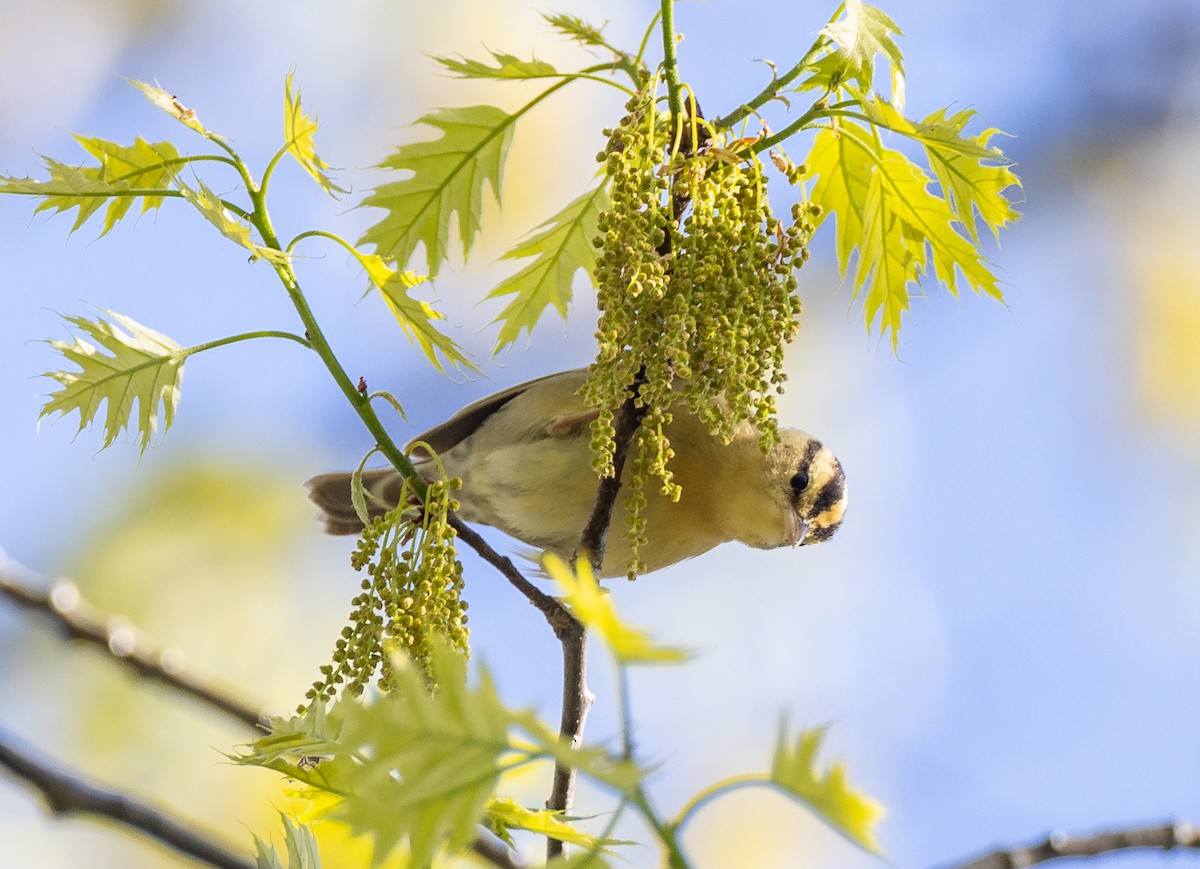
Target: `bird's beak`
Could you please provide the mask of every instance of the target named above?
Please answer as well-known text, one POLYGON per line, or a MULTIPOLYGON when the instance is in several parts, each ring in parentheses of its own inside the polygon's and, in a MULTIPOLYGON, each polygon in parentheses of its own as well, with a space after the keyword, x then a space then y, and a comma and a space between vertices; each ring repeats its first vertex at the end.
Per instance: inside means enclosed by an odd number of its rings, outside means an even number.
POLYGON ((802 519, 797 511, 793 510, 788 510, 786 523, 788 540, 792 547, 797 547, 803 544, 808 534, 811 524, 811 520, 802 519))

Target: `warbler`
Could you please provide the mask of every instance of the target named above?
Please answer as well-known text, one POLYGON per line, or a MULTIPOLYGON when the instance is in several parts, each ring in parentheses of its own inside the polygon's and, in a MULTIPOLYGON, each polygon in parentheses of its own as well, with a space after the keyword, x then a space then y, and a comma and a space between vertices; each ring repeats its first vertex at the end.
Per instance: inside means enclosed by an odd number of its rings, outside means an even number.
MULTIPOLYGON (((577 394, 588 373, 575 369, 532 380, 482 398, 413 440, 407 449, 419 472, 432 479, 438 475, 431 449, 449 477, 462 478, 458 513, 464 520, 494 526, 526 544, 569 558, 574 553, 595 499, 598 480, 591 463, 589 422, 598 414, 577 394)), ((728 444, 711 434, 702 422, 677 403, 666 431, 675 454, 669 466, 682 493, 676 502, 648 483, 644 510, 647 540, 639 551, 646 573, 703 553, 724 542, 736 540, 759 549, 819 543, 830 538, 840 526, 847 504, 844 471, 835 456, 816 439, 798 430, 782 429, 770 452, 761 451, 759 429, 744 423, 728 444)), ((328 534, 358 534, 363 526, 351 502, 351 473, 328 473, 307 481, 311 498, 323 512, 328 534)), ((628 520, 622 497, 617 497, 600 577, 626 575, 633 557, 624 529, 628 520)), ((395 507, 402 490, 402 475, 390 468, 364 472, 362 478, 370 515, 378 516, 395 507)))

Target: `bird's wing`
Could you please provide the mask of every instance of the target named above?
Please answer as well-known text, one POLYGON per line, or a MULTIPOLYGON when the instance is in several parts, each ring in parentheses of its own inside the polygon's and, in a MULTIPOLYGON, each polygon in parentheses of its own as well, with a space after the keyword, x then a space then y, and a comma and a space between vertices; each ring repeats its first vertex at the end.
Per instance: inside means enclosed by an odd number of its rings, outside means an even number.
MULTIPOLYGON (((475 432, 487 420, 509 402, 536 387, 543 386, 570 387, 569 394, 573 394, 586 377, 586 369, 577 369, 536 378, 489 395, 466 406, 447 420, 419 435, 410 442, 406 448, 416 460, 430 458, 429 448, 439 454, 447 452, 475 432)), ((554 428, 559 418, 545 420, 548 434, 557 434, 554 428)))

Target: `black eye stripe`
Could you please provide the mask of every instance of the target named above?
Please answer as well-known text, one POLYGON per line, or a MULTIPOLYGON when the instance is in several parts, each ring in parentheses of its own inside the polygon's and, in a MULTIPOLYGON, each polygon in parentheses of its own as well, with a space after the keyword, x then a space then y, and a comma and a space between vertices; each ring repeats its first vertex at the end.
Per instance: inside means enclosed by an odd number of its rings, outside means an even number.
POLYGON ((813 518, 819 516, 839 502, 844 497, 845 491, 844 482, 840 475, 827 482, 822 488, 814 501, 811 511, 813 518))
POLYGON ((822 447, 821 443, 814 439, 810 439, 807 444, 803 455, 798 466, 797 471, 806 473, 811 466, 817 453, 822 447))
POLYGON ((816 542, 822 542, 827 540, 833 536, 840 527, 841 521, 839 521, 830 525, 826 525, 814 527, 810 530, 807 541, 816 542))

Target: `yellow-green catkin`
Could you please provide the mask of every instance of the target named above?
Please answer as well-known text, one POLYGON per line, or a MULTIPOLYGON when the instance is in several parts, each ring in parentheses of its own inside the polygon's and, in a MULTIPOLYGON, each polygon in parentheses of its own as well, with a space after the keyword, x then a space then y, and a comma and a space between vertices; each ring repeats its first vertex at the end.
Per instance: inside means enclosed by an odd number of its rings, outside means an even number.
MULTIPOLYGON (((608 146, 601 155, 610 184, 610 208, 600 216, 596 276, 600 316, 597 332, 599 351, 582 396, 600 412, 591 429, 594 464, 599 475, 612 475, 614 416, 640 372, 643 382, 638 398, 646 413, 631 453, 626 498, 634 556, 646 538, 642 511, 647 480, 656 478, 660 495, 677 499, 681 493, 671 477, 669 431, 671 408, 678 403, 705 422, 714 435, 728 442, 745 422, 759 428, 764 451, 776 440, 775 396, 783 390, 782 364, 785 345, 797 334, 800 309, 795 271, 806 259, 816 213, 804 202, 793 207, 790 225, 776 219, 768 203, 765 169, 744 140, 735 140, 731 133, 710 130, 702 146, 688 154, 670 152, 676 141, 669 115, 659 111, 650 87, 626 104, 627 114, 609 134, 608 146)), ((786 173, 793 184, 802 177, 802 169, 786 173)))
POLYGON ((331 700, 339 690, 357 697, 378 673, 380 689, 389 690, 391 679, 390 651, 401 651, 429 677, 431 646, 434 636, 440 636, 465 656, 469 654, 466 603, 461 598, 463 583, 461 563, 457 560, 454 545, 456 531, 448 525, 449 514, 459 506, 451 495, 461 482, 440 480, 429 483, 423 508, 417 512, 403 496, 395 509, 366 526, 351 557, 352 566, 365 575, 348 621, 335 645, 332 662, 321 667, 322 676, 305 695, 308 703, 331 700))

